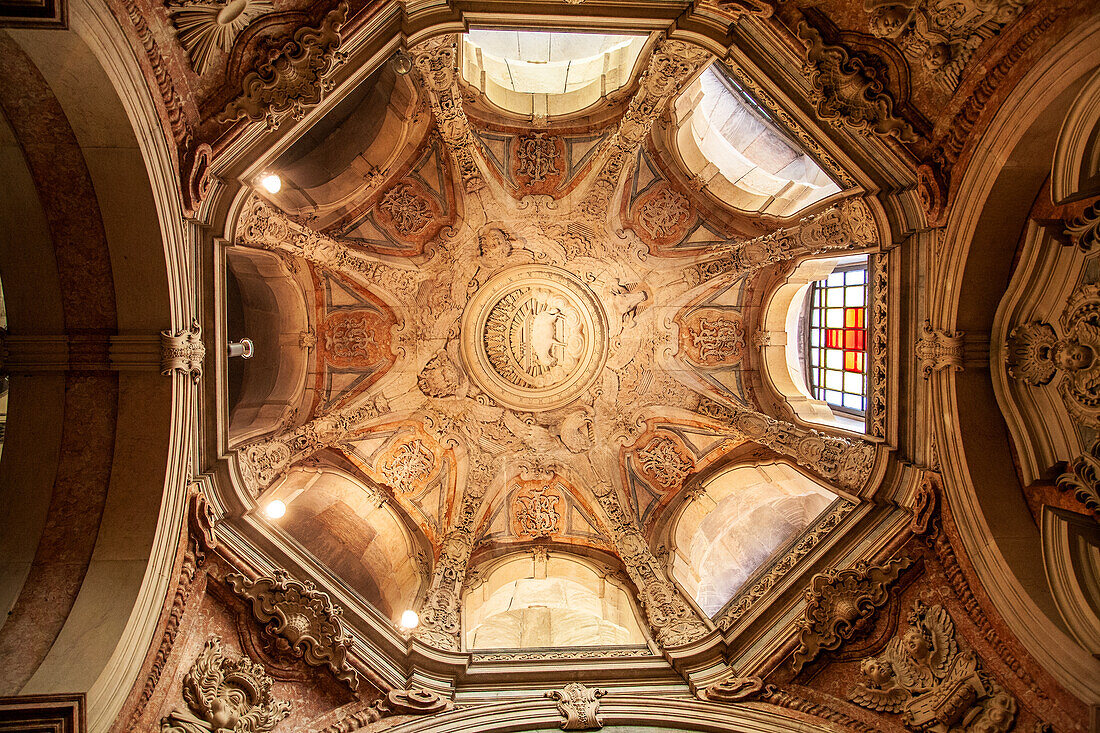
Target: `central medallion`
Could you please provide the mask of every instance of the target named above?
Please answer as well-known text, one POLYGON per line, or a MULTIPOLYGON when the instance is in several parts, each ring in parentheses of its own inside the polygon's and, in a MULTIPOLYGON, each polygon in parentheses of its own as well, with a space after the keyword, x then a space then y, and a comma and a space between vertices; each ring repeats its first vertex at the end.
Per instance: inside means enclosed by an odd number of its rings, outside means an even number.
POLYGON ((481 388, 503 405, 522 411, 547 410, 567 404, 589 387, 598 375, 606 358, 608 336, 607 320, 598 298, 578 277, 567 271, 546 265, 527 265, 508 269, 491 278, 471 299, 463 315, 462 328, 462 353, 470 375, 481 388))

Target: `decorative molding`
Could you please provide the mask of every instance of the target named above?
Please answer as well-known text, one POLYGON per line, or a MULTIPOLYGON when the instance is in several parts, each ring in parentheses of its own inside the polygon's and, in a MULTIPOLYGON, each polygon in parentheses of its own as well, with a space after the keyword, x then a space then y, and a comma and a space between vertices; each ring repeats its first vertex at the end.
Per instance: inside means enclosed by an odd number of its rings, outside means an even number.
POLYGON ((1039 320, 1013 327, 1007 342, 1009 375, 1018 381, 1036 387, 1050 383, 1060 371, 1061 375, 1057 388, 1070 415, 1081 427, 1100 428, 1100 283, 1079 286, 1071 295, 1059 319, 1063 338, 1059 338, 1053 326, 1039 320))
POLYGON ((126 13, 143 48, 164 107, 171 134, 171 139, 176 143, 178 156, 179 151, 189 148, 193 139, 193 130, 184 113, 182 100, 174 84, 171 73, 167 70, 164 57, 160 50, 155 37, 135 0, 122 0, 126 13))
POLYGON ((1066 471, 1057 477, 1056 482, 1058 489, 1064 492, 1072 492, 1074 498, 1088 509, 1094 513, 1095 517, 1100 517, 1100 439, 1092 442, 1087 451, 1079 455, 1067 463, 1066 471))
POLYGON ((1001 688, 991 675, 984 672, 974 651, 961 651, 956 640, 953 621, 941 605, 928 606, 918 599, 909 615, 907 627, 891 640, 881 656, 865 658, 859 667, 863 679, 849 691, 849 698, 857 704, 875 711, 900 715, 902 723, 911 731, 945 730, 964 725, 966 730, 1005 733, 1013 727, 1017 710, 1016 700, 1001 688))
POLYGON ((873 36, 891 41, 913 62, 918 63, 948 95, 956 91, 961 76, 978 48, 1016 18, 1029 0, 963 0, 949 4, 926 0, 865 0, 864 6, 870 14, 869 23, 873 36))
POLYGON ((68 29, 68 0, 0 0, 0 27, 64 29, 68 29))
POLYGON ((842 46, 825 43, 819 31, 802 20, 797 27, 797 35, 805 45, 806 72, 811 85, 811 100, 820 119, 836 127, 846 127, 861 134, 872 134, 906 143, 915 142, 918 138, 912 127, 895 114, 895 101, 886 88, 876 69, 870 66, 857 54, 842 46))
POLYGON ((368 704, 358 703, 358 709, 343 715, 335 722, 321 729, 316 733, 352 733, 390 716, 429 716, 453 709, 453 703, 434 692, 420 688, 405 690, 391 690, 383 697, 368 704))
POLYGON ((484 652, 474 651, 472 657, 473 663, 515 662, 526 661, 545 661, 580 659, 599 659, 645 657, 653 657, 653 652, 645 646, 619 648, 609 647, 602 647, 586 649, 560 649, 549 651, 484 652))
POLYGON ((1065 233, 1070 243, 1078 248, 1083 252, 1089 252, 1100 243, 1100 201, 1086 208, 1079 216, 1075 217, 1066 224, 1065 233))
POLYGON ((815 547, 855 508, 856 504, 840 499, 832 510, 813 527, 806 532, 793 548, 771 566, 766 573, 749 588, 741 592, 725 606, 715 619, 715 623, 721 628, 729 629, 752 608, 815 547))
POLYGON ((806 593, 807 606, 799 625, 799 644, 792 657, 792 667, 796 674, 823 650, 835 650, 855 633, 872 614, 888 600, 888 588, 913 561, 907 557, 893 559, 880 567, 861 560, 854 568, 842 570, 830 569, 814 576, 806 593))
POLYGON ((929 379, 935 371, 953 370, 959 371, 963 370, 964 348, 964 332, 937 329, 932 326, 930 321, 926 320, 922 325, 921 336, 917 341, 915 347, 915 355, 920 365, 924 379, 929 379))
POLYGON ((227 124, 246 117, 252 122, 264 120, 268 128, 273 130, 278 127, 280 114, 290 111, 294 120, 301 120, 307 109, 318 104, 331 86, 324 78, 344 60, 337 50, 341 42, 340 29, 347 17, 349 8, 346 0, 342 1, 325 16, 318 28, 304 27, 297 30, 291 40, 285 43, 271 59, 244 77, 241 96, 229 103, 217 117, 218 123, 227 124))
POLYGON ((202 341, 201 326, 197 319, 192 319, 190 328, 177 331, 165 330, 161 332, 161 373, 165 376, 171 376, 174 371, 189 375, 196 384, 201 379, 203 372, 202 362, 207 352, 202 341))
POLYGON ((562 691, 552 691, 545 693, 545 697, 555 701, 559 712, 562 717, 561 730, 597 730, 603 727, 603 722, 599 714, 599 699, 607 694, 607 690, 595 688, 588 688, 578 682, 572 682, 565 685, 562 691))
POLYGON ((872 254, 868 259, 870 294, 869 362, 868 379, 867 432, 871 436, 886 439, 887 430, 889 372, 889 253, 872 254))
POLYGON ((175 0, 168 0, 169 15, 178 32, 179 41, 188 54, 194 69, 200 75, 206 73, 212 65, 216 47, 228 54, 239 34, 256 18, 275 10, 273 0, 229 0, 210 2, 179 2, 175 0))
POLYGON ((352 642, 341 621, 342 609, 331 602, 327 594, 316 589, 312 583, 304 583, 291 579, 285 571, 276 569, 271 575, 252 581, 240 574, 227 574, 225 580, 239 596, 250 603, 254 617, 260 622, 267 624, 266 631, 286 645, 288 651, 312 666, 324 666, 353 690, 359 689, 359 677, 347 660, 347 654, 352 642))
POLYGON ((270 733, 280 721, 289 715, 292 706, 289 702, 277 700, 271 694, 272 680, 262 665, 245 656, 230 660, 223 651, 220 636, 211 636, 183 679, 182 696, 191 711, 176 710, 161 720, 160 733, 221 733, 226 730, 241 733, 270 733))

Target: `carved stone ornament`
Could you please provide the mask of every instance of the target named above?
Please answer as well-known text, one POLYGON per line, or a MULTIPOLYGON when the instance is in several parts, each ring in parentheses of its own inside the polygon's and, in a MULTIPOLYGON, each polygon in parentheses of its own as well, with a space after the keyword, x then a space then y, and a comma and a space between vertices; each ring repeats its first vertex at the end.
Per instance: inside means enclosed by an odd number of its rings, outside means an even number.
POLYGON ((291 703, 274 699, 271 693, 272 681, 263 666, 245 657, 230 660, 223 651, 220 636, 211 636, 183 680, 183 697, 190 711, 176 710, 161 720, 160 733, 269 733, 290 713, 291 703))
POLYGON ((238 35, 255 19, 276 9, 272 0, 225 0, 221 2, 187 2, 180 5, 170 1, 169 14, 177 30, 180 43, 188 53, 194 70, 200 74, 205 74, 213 63, 215 47, 226 53, 230 51, 238 35))
POLYGON ((1100 202, 1091 205, 1078 216, 1067 222, 1065 232, 1071 243, 1084 252, 1089 252, 1100 243, 1100 202))
POLYGON ((643 470, 663 489, 679 488, 694 469, 694 462, 672 437, 658 435, 651 439, 637 454, 643 470))
POLYGON ((893 41, 909 59, 920 64, 947 93, 954 92, 964 71, 978 47, 986 40, 998 34, 1000 30, 1018 16, 1029 0, 865 0, 865 7, 870 14, 870 31, 877 37, 893 41))
POLYGON ((462 382, 461 370, 453 363, 445 351, 440 351, 430 358, 418 376, 417 384, 420 391, 427 396, 437 398, 444 398, 454 396, 458 391, 462 382))
POLYGON ((554 138, 548 138, 545 133, 536 133, 528 137, 521 137, 517 143, 516 153, 518 164, 515 175, 524 177, 531 183, 540 183, 546 181, 548 177, 559 175, 563 172, 558 163, 561 156, 554 138))
POLYGON ((926 320, 922 326, 922 334, 915 345, 915 353, 925 379, 929 379, 933 372, 947 370, 962 371, 964 362, 963 332, 949 331, 933 328, 930 322, 926 320))
POLYGON ((190 328, 178 331, 166 330, 161 332, 162 352, 161 373, 166 376, 170 376, 175 370, 190 375, 194 382, 198 382, 203 373, 202 363, 206 352, 201 336, 201 327, 198 321, 193 318, 190 328))
POLYGON ((799 37, 806 46, 806 70, 812 87, 811 98, 819 118, 836 126, 844 126, 857 132, 895 138, 903 142, 914 142, 917 137, 911 126, 895 115, 895 101, 886 88, 876 69, 867 65, 861 58, 842 46, 825 43, 819 31, 802 20, 797 29, 799 37))
POLYGON ((765 694, 766 686, 762 678, 758 676, 741 677, 733 676, 705 688, 702 693, 701 697, 707 700, 720 703, 732 703, 748 701, 765 694))
POLYGON ((1032 386, 1041 386, 1050 383, 1060 371, 1058 390, 1069 413, 1082 426, 1100 428, 1100 283, 1080 286, 1071 296, 1059 320, 1064 337, 1059 338, 1053 327, 1045 322, 1035 321, 1015 327, 1010 334, 1007 345, 1008 349, 1009 374, 1014 378, 1032 386))
POLYGON ((665 186, 657 194, 645 200, 639 209, 638 215, 640 222, 654 239, 667 239, 683 234, 690 214, 690 205, 687 199, 681 194, 665 186))
POLYGON ((1076 500, 1100 518, 1100 439, 1092 443, 1087 451, 1068 462, 1065 472, 1058 476, 1056 483, 1059 490, 1072 493, 1076 500))
POLYGON ((386 193, 379 204, 379 208, 386 219, 400 235, 407 236, 416 235, 424 230, 433 219, 433 212, 429 201, 408 183, 399 183, 386 193))
POLYGON ((562 510, 563 498, 550 484, 538 482, 523 487, 513 495, 511 509, 514 531, 518 535, 536 538, 545 537, 560 532, 562 520, 562 510))
POLYGON ((454 703, 427 689, 416 688, 407 690, 391 690, 383 697, 350 713, 316 733, 352 733, 390 716, 422 715, 432 715, 452 709, 454 703))
POLYGON ((555 701, 559 712, 562 717, 561 728, 565 730, 596 730, 602 728, 603 722, 599 715, 599 699, 607 694, 606 690, 588 688, 576 681, 566 684, 562 691, 552 691, 545 693, 545 697, 555 701))
POLYGON ((741 362, 746 346, 746 337, 743 318, 737 313, 720 309, 701 308, 691 312, 681 323, 680 340, 680 347, 687 359, 699 365, 707 367, 726 367, 733 366, 741 362))
POLYGON ((243 575, 230 573, 225 580, 237 594, 251 604, 253 614, 258 621, 267 624, 266 631, 284 644, 289 652, 301 658, 310 666, 325 666, 354 691, 359 687, 359 677, 346 660, 351 641, 341 622, 342 609, 332 603, 327 594, 316 589, 312 583, 302 583, 292 579, 284 570, 275 570, 270 576, 251 581, 243 575))
POLYGON ((955 637, 953 621, 941 605, 929 606, 918 600, 909 615, 907 627, 890 641, 881 656, 865 658, 860 667, 862 678, 849 693, 851 701, 871 710, 900 715, 902 723, 911 731, 956 731, 968 733, 1005 733, 1013 728, 1018 703, 983 669, 973 651, 961 651, 955 637))
POLYGON ((379 472, 385 481, 396 490, 403 492, 411 491, 426 480, 436 465, 435 454, 418 438, 395 446, 390 454, 380 462, 379 472))
POLYGON ((344 59, 337 51, 341 40, 339 31, 347 17, 349 8, 346 1, 342 1, 327 14, 318 28, 303 27, 297 30, 292 38, 268 61, 244 77, 241 96, 229 103, 217 119, 221 124, 229 123, 245 117, 252 121, 264 120, 270 129, 278 128, 278 116, 289 110, 295 120, 301 119, 307 109, 318 104, 330 87, 324 77, 344 59))
POLYGON ((856 631, 861 622, 888 600, 888 586, 897 580, 899 573, 913 563, 910 558, 897 558, 881 566, 871 565, 862 560, 854 568, 843 570, 832 569, 814 576, 806 593, 807 605, 803 618, 799 621, 799 642, 792 659, 792 667, 796 673, 823 650, 835 650, 856 631))

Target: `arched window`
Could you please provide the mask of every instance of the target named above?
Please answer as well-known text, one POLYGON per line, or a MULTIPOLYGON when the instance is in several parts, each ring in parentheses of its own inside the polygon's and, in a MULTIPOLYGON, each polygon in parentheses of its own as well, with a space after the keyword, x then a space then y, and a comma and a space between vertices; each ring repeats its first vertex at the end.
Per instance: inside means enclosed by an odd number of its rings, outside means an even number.
POLYGON ((827 278, 811 283, 806 301, 807 306, 804 366, 812 396, 827 403, 834 409, 862 418, 866 410, 867 380, 867 259, 863 260, 837 267, 827 278))

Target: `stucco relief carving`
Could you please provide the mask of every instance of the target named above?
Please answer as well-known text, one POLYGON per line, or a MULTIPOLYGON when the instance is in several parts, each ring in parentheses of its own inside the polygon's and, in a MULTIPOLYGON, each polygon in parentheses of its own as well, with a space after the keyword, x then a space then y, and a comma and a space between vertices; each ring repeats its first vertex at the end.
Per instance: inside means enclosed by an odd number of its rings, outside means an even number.
POLYGON ((921 335, 916 344, 915 351, 917 359, 920 364, 923 377, 928 380, 935 371, 953 370, 961 371, 963 367, 964 348, 963 343, 963 333, 934 328, 929 321, 925 321, 922 325, 921 335))
POLYGON ((675 239, 685 234, 691 212, 690 203, 683 195, 665 186, 639 203, 637 210, 637 216, 641 225, 654 239, 661 240, 675 239))
POLYGON ((716 248, 716 258, 698 266, 700 282, 731 274, 744 275, 766 266, 798 256, 838 250, 866 248, 878 244, 878 230, 869 207, 862 199, 852 198, 830 207, 819 213, 802 218, 796 226, 780 230, 745 241, 732 241, 716 248))
POLYGON ((291 703, 274 699, 271 693, 272 682, 263 665, 244 657, 232 659, 223 651, 220 637, 212 635, 184 677, 182 694, 189 710, 176 710, 161 720, 161 733, 269 733, 290 713, 291 703))
POLYGON ((359 689, 359 678, 348 662, 347 656, 352 640, 345 630, 341 619, 342 609, 332 603, 327 594, 316 589, 312 583, 302 583, 293 579, 284 570, 276 570, 270 575, 251 580, 241 574, 229 573, 225 579, 235 593, 250 603, 253 614, 259 622, 267 624, 266 631, 281 642, 280 646, 302 659, 311 666, 326 667, 353 690, 359 689))
POLYGON ((564 507, 564 499, 550 482, 536 482, 526 484, 513 494, 511 505, 512 528, 515 535, 535 538, 546 537, 561 532, 562 518, 561 513, 564 507))
POLYGON ((1083 426, 1100 427, 1100 284, 1088 284, 1078 288, 1071 296, 1059 320, 1063 337, 1059 338, 1053 326, 1044 322, 1036 321, 1016 326, 1010 334, 1008 341, 1010 375, 1017 380, 1033 386, 1047 385, 1060 373, 1057 389, 1073 419, 1083 426))
POLYGON ((1065 235, 1074 246, 1085 252, 1090 251, 1100 243, 1100 203, 1094 203, 1085 209, 1080 215, 1075 217, 1066 223, 1065 235))
POLYGON ((1066 471, 1057 477, 1056 484, 1061 491, 1072 493, 1078 501, 1100 518, 1100 439, 1092 443, 1087 450, 1067 463, 1066 471))
POLYGON ((453 362, 445 351, 440 351, 431 357, 418 375, 417 384, 419 390, 426 396, 436 398, 444 398, 456 396, 462 384, 462 371, 453 362))
POLYGON ((516 176, 528 185, 545 182, 550 178, 561 175, 563 171, 560 166, 561 156, 558 148, 557 139, 540 132, 518 139, 516 146, 517 165, 515 171, 516 176))
POLYGON ((210 2, 180 2, 176 0, 168 0, 169 14, 177 30, 180 43, 188 53, 194 70, 200 74, 207 73, 213 62, 215 47, 226 53, 230 51, 236 38, 255 19, 276 9, 272 0, 229 0, 210 2))
POLYGON ((189 375, 194 382, 198 382, 203 373, 203 362, 206 352, 202 339, 201 324, 194 318, 189 328, 177 331, 165 330, 161 332, 161 374, 169 376, 176 371, 189 375))
POLYGON ((888 600, 888 587, 898 578, 900 572, 912 564, 910 558, 898 558, 881 565, 872 565, 862 560, 853 568, 843 570, 831 569, 814 576, 806 593, 807 606, 799 625, 799 642, 792 659, 793 669, 797 672, 824 650, 835 650, 856 631, 858 627, 888 600))
POLYGON ((396 444, 387 455, 380 460, 378 472, 387 483, 399 492, 408 492, 422 485, 432 473, 436 465, 436 456, 419 438, 396 444))
POLYGON ((268 61, 244 77, 242 95, 227 105, 217 118, 220 123, 229 123, 245 117, 252 121, 265 120, 268 128, 278 128, 279 114, 289 111, 295 120, 301 119, 307 109, 318 104, 331 86, 324 78, 344 59, 337 51, 341 41, 340 30, 348 14, 348 3, 340 2, 323 20, 318 28, 303 27, 296 31, 293 37, 268 61))
POLYGON ((961 650, 956 640, 953 621, 941 605, 929 606, 918 600, 909 614, 906 628, 891 640, 880 657, 868 657, 861 664, 862 679, 849 694, 852 701, 871 710, 900 715, 902 723, 911 731, 943 730, 970 733, 1004 733, 1013 727, 1018 704, 982 667, 974 652, 961 650))
POLYGON ((696 364, 707 367, 726 367, 733 366, 741 362, 746 346, 746 336, 742 317, 737 313, 722 309, 701 308, 693 311, 680 322, 680 347, 687 359, 696 364))
POLYGON ((663 489, 679 488, 694 469, 694 461, 690 454, 674 439, 666 435, 659 435, 652 438, 637 454, 642 469, 663 489))
POLYGON ((412 48, 413 65, 428 95, 429 101, 439 133, 458 170, 467 192, 477 191, 485 185, 474 151, 476 144, 463 108, 458 82, 457 60, 458 54, 455 36, 447 35, 430 39, 412 48))
POLYGON ((895 114, 896 102, 886 89, 878 71, 845 47, 826 43, 817 29, 802 20, 797 29, 798 35, 805 45, 806 71, 812 87, 811 98, 819 118, 835 126, 844 126, 857 132, 895 138, 903 142, 914 142, 917 137, 911 126, 895 114))
POLYGON ((622 174, 632 155, 648 135, 653 124, 664 111, 669 101, 704 63, 711 58, 709 53, 696 45, 676 40, 664 40, 656 48, 639 80, 639 86, 615 132, 605 145, 604 162, 580 204, 581 213, 590 220, 601 221, 606 219, 610 209, 610 203, 622 174))
POLYGON ((562 717, 561 730, 597 730, 603 727, 603 722, 599 714, 599 699, 607 694, 606 690, 595 688, 587 688, 582 683, 573 682, 566 685, 562 691, 552 691, 545 693, 545 697, 555 701, 559 712, 562 717))
MULTIPOLYGON (((391 321, 374 310, 333 311, 324 322, 322 331, 325 359, 331 363, 344 367, 367 367, 385 359, 389 346, 391 321)), ((304 342, 300 336, 299 343, 304 342)))
POLYGON ((420 715, 433 715, 453 709, 453 703, 434 692, 421 688, 413 688, 405 690, 391 690, 383 697, 372 702, 368 705, 364 704, 358 709, 345 715, 335 722, 316 732, 318 733, 352 733, 392 716, 420 715))
POLYGON ((865 0, 871 31, 875 36, 893 41, 905 55, 928 71, 945 92, 954 93, 962 74, 974 53, 983 42, 999 33, 1001 29, 1017 17, 1028 0, 887 0, 865 0))
POLYGON ((408 237, 421 233, 432 221, 434 217, 432 206, 428 199, 409 183, 400 182, 384 194, 379 204, 379 209, 383 222, 391 225, 398 234, 408 237))

